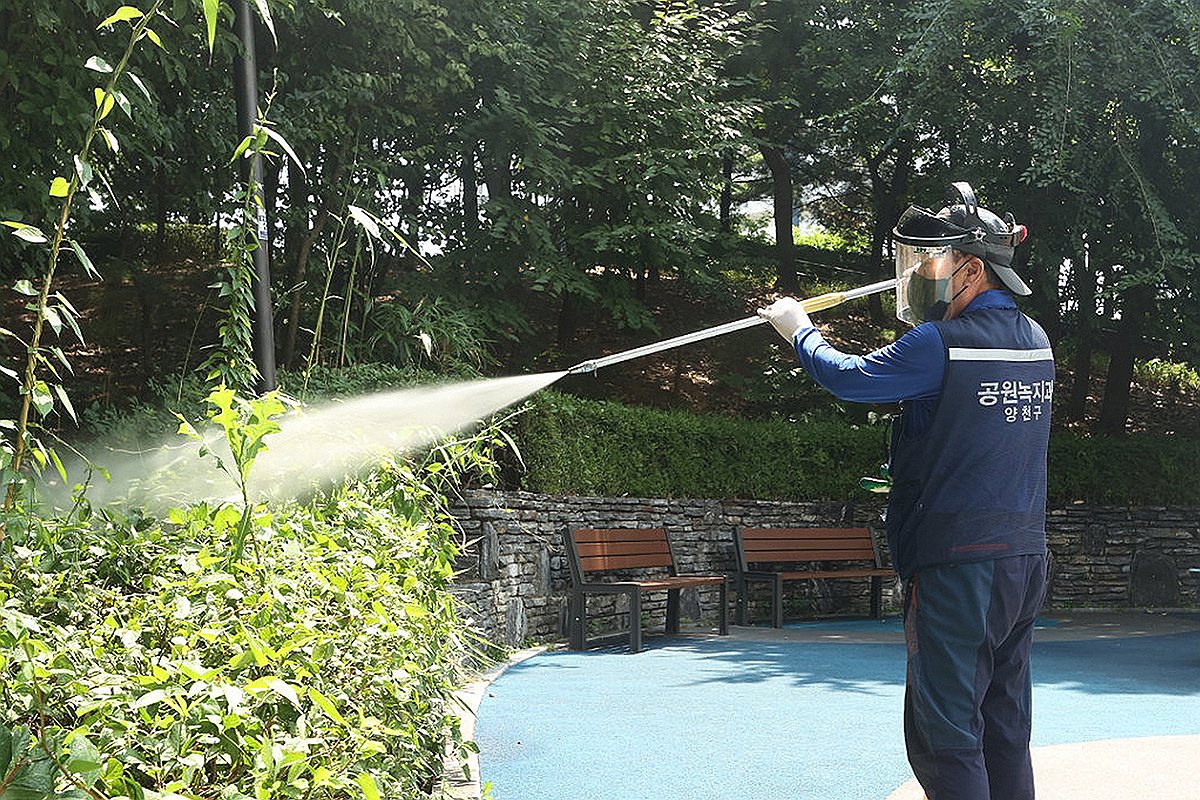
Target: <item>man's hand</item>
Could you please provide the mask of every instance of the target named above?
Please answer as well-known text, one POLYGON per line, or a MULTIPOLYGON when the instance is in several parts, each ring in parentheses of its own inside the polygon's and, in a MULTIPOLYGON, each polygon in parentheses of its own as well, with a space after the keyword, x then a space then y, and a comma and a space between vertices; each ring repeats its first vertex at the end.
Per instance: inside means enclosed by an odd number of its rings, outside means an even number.
POLYGON ((801 328, 812 327, 811 320, 799 301, 791 297, 785 297, 776 301, 768 307, 758 309, 757 314, 767 320, 784 339, 792 343, 795 335, 801 328))

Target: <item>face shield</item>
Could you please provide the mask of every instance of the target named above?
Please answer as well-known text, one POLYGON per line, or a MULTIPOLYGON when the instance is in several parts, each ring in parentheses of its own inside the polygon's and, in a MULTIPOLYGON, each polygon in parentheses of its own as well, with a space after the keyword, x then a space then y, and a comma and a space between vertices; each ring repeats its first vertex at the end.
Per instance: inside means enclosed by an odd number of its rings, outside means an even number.
POLYGON ((914 205, 902 215, 893 232, 896 282, 896 314, 899 319, 913 325, 942 319, 953 297, 952 277, 967 260, 957 249, 969 249, 982 238, 976 231, 959 228, 933 212, 914 205))
POLYGON ((896 290, 896 312, 899 319, 913 325, 928 321, 940 320, 953 297, 952 280, 954 274, 961 265, 953 248, 948 245, 914 245, 897 242, 895 246, 896 290))

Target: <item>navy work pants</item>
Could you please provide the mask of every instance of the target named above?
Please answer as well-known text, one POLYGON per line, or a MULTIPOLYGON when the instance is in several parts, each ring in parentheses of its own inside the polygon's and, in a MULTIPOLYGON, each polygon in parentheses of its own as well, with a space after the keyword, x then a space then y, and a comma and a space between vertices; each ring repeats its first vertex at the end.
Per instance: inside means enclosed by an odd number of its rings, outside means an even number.
POLYGON ((1029 664, 1034 624, 1045 595, 1045 557, 1039 554, 925 568, 908 581, 904 600, 905 636, 908 651, 904 722, 908 759, 929 800, 1034 800, 1034 789, 1029 747, 1031 724, 1031 680, 1029 664))

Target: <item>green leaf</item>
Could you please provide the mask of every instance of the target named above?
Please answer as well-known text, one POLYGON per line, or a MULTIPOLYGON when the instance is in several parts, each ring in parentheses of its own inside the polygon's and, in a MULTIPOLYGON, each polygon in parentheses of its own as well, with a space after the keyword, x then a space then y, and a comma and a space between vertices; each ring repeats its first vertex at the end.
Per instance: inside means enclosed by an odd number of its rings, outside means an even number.
POLYGON ((145 30, 145 35, 156 45, 165 52, 168 52, 158 34, 153 30, 147 27, 145 30))
POLYGON ((97 29, 108 27, 120 21, 127 21, 138 18, 143 16, 143 13, 135 7, 126 5, 119 8, 114 14, 107 18, 99 25, 97 29))
POLYGON ((309 697, 332 719, 342 725, 347 725, 348 723, 331 700, 314 687, 310 687, 308 690, 309 697))
POLYGON ((86 736, 76 733, 71 733, 68 744, 68 756, 67 767, 70 771, 75 772, 85 785, 91 785, 99 776, 105 761, 98 749, 86 736))
POLYGON ((111 113, 115 100, 113 96, 107 93, 103 88, 95 87, 94 90, 95 104, 100 113, 98 119, 102 120, 111 113))
POLYGON ((289 157, 299 168, 302 174, 306 175, 305 169, 303 164, 285 139, 278 133, 269 127, 264 126, 259 129, 265 132, 266 136, 275 141, 281 146, 289 157))
POLYGON ((120 148, 119 142, 113 133, 106 128, 100 127, 99 132, 104 139, 111 152, 118 153, 120 148))
POLYGON ((35 297, 39 295, 39 293, 32 285, 30 281, 26 279, 23 279, 16 282, 13 287, 14 291, 26 296, 35 297))
POLYGON ((98 280, 102 278, 91 260, 78 242, 72 239, 69 243, 78 260, 85 270, 88 275, 98 280))
POLYGON ((61 334, 63 323, 57 309, 51 306, 47 306, 42 309, 41 315, 44 320, 49 324, 56 334, 61 334))
POLYGON ((93 170, 90 163, 75 155, 74 158, 75 169, 80 182, 80 188, 86 188, 94 176, 93 170))
POLYGON ((237 147, 229 163, 232 164, 241 156, 242 156, 254 141, 254 137, 247 135, 237 147))
POLYGON ((30 391, 30 395, 31 401, 40 415, 44 417, 53 410, 53 399, 49 387, 46 382, 40 380, 35 382, 30 391))
POLYGON ((7 775, 9 771, 13 753, 13 738, 12 731, 2 723, 0 723, 0 775, 7 775))
POLYGON ((40 747, 30 746, 31 736, 27 728, 23 726, 17 726, 13 729, 10 748, 11 754, 9 767, 3 778, 9 781, 5 790, 0 796, 5 800, 42 800, 53 796, 57 774, 56 763, 40 747), (26 762, 25 766, 13 771, 13 764, 19 760, 26 762))
POLYGON ((181 415, 177 413, 174 415, 180 420, 180 424, 177 430, 178 434, 184 435, 196 441, 203 441, 203 438, 189 421, 181 415))
POLYGON ((362 789, 364 793, 365 800, 380 800, 380 796, 377 784, 374 778, 369 773, 363 772, 357 776, 356 781, 362 789))
POLYGON ((126 72, 128 76, 142 93, 148 101, 154 101, 148 89, 142 79, 132 72, 126 72))
POLYGON ((103 74, 112 73, 115 69, 105 59, 97 55, 92 57, 86 62, 85 67, 89 69, 103 74))
POLYGON ((3 225, 13 228, 13 235, 26 241, 37 244, 48 242, 45 234, 39 229, 33 226, 13 221, 3 221, 3 225))
POLYGON ((54 449, 50 449, 48 452, 51 461, 65 485, 68 481, 68 476, 64 465, 57 453, 54 449))
POLYGON ((19 384, 22 382, 20 376, 16 371, 6 367, 0 365, 0 373, 1 373, 10 377, 19 384))
MULTIPOLYGON (((53 385, 54 392, 58 397, 63 406, 72 420, 78 423, 78 418, 71 402, 64 388, 58 384, 53 385)), ((63 471, 63 479, 66 481, 65 471, 63 471)), ((57 455, 53 457, 57 460, 57 455)))
POLYGON ((53 346, 48 349, 64 367, 69 373, 74 374, 73 368, 70 363, 65 354, 60 347, 53 346))
POLYGON ((69 182, 64 177, 58 176, 53 179, 49 192, 50 196, 55 197, 65 198, 69 191, 69 182))
POLYGON ((124 93, 119 91, 114 90, 113 95, 117 104, 126 115, 128 118, 132 119, 132 107, 124 93))
POLYGON ((382 237, 379 225, 376 221, 369 213, 357 206, 350 204, 348 208, 351 217, 370 235, 374 238, 382 241, 382 237))
POLYGON ((203 0, 203 11, 206 23, 208 48, 211 56, 215 40, 216 25, 219 6, 219 0, 203 0))

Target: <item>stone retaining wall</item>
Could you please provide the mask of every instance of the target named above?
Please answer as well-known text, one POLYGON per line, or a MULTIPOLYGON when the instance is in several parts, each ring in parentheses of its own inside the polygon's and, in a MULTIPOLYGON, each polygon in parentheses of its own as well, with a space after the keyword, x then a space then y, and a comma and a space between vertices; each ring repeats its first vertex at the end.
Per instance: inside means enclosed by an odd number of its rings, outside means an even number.
MULTIPOLYGON (((882 503, 812 503, 724 500, 563 497, 524 493, 475 491, 467 493, 452 511, 462 531, 465 544, 456 591, 476 626, 495 641, 511 645, 565 639, 570 575, 564 549, 564 532, 573 527, 663 527, 672 540, 680 572, 736 572, 733 532, 739 526, 871 527, 886 563, 887 557, 881 519, 882 503)), ((1047 529, 1052 556, 1050 602, 1051 607, 1127 608, 1196 606, 1200 577, 1188 570, 1200 567, 1200 509, 1154 508, 1127 509, 1076 505, 1049 510, 1047 529)), ((869 598, 865 579, 795 583, 787 588, 787 615, 867 614, 869 598)), ((595 632, 615 630, 626 624, 622 598, 593 597, 588 606, 595 632)), ((715 625, 717 591, 706 589, 683 592, 683 617, 715 625)), ((662 625, 666 596, 655 592, 644 597, 643 612, 650 626, 662 625)), ((750 611, 756 619, 770 618, 765 586, 751 594, 750 611)), ((899 593, 896 582, 884 582, 884 609, 897 610, 899 593)))

